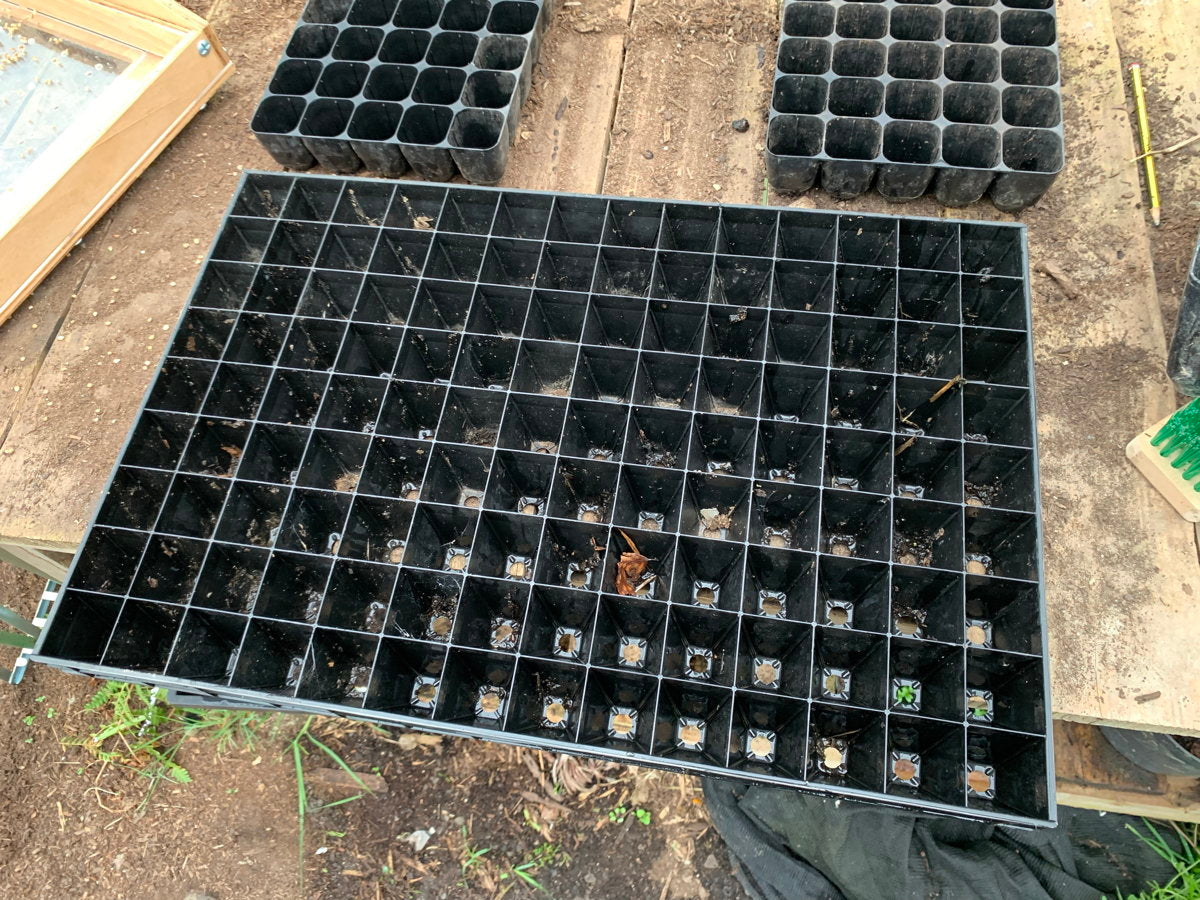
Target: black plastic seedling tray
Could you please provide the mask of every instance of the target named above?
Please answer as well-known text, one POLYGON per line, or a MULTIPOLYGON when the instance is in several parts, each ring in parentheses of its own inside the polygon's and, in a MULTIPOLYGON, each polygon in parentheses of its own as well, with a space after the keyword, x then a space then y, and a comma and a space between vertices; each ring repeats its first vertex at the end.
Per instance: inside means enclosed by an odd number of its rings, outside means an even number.
POLYGON ((839 200, 865 193, 872 185, 890 200, 911 200, 930 190, 946 206, 964 206, 988 194, 999 209, 1015 212, 1037 201, 1049 187, 1064 164, 1055 0, 884 0, 878 3, 849 0, 788 0, 784 4, 767 143, 768 174, 772 185, 779 191, 806 191, 817 183, 839 200))
POLYGON ((309 0, 253 119, 251 129, 280 165, 299 170, 319 165, 344 175, 364 168, 388 177, 401 176, 411 168, 419 177, 443 182, 459 171, 468 181, 494 185, 504 173, 509 149, 555 0, 309 0))
POLYGON ((1025 241, 1019 226, 259 173, 245 175, 38 648, 38 660, 86 674, 152 683, 214 701, 311 711, 795 787, 1011 823, 1046 824, 1054 819, 1025 241))

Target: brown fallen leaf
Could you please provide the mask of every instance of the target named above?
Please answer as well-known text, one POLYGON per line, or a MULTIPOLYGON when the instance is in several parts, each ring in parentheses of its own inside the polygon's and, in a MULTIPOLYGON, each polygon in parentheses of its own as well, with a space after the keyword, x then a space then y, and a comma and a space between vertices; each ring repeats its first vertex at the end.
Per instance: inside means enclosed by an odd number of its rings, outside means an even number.
POLYGON ((625 595, 634 595, 644 584, 643 577, 649 562, 648 558, 641 554, 635 544, 623 530, 618 531, 630 547, 630 551, 622 553, 617 563, 615 582, 618 593, 625 595))

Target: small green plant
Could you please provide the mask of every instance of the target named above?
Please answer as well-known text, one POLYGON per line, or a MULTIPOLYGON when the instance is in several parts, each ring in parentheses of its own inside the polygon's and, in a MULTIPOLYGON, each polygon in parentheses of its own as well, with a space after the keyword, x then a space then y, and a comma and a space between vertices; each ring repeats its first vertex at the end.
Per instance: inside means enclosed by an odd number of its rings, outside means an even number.
POLYGON ((649 810, 639 807, 632 810, 621 804, 609 811, 608 816, 609 820, 615 824, 623 824, 626 820, 628 816, 632 814, 638 822, 645 826, 649 826, 652 821, 652 814, 649 810))
POLYGON ((1136 836, 1148 845, 1174 868, 1176 874, 1164 884, 1152 883, 1143 891, 1133 895, 1119 894, 1121 900, 1200 900, 1200 847, 1198 841, 1200 826, 1182 827, 1175 823, 1170 823, 1178 838, 1178 847, 1149 820, 1143 820, 1149 834, 1144 834, 1132 826, 1127 826, 1136 836))
POLYGON ((916 699, 916 692, 912 686, 906 684, 896 687, 895 692, 895 700, 897 704, 904 705, 911 705, 916 699))
POLYGON ((461 830, 464 846, 461 862, 461 875, 466 876, 475 867, 480 864, 485 856, 491 852, 491 848, 485 848, 481 849, 472 846, 469 840, 469 834, 466 826, 464 825, 461 830))
MULTIPOLYGON (((270 717, 253 712, 220 710, 194 710, 174 707, 164 702, 161 691, 143 686, 117 682, 105 682, 85 704, 84 709, 104 717, 98 728, 85 736, 69 736, 63 739, 63 745, 83 746, 99 760, 128 769, 150 780, 150 786, 140 805, 144 808, 159 783, 164 780, 188 784, 192 777, 176 759, 179 748, 187 738, 202 736, 213 740, 222 752, 238 746, 252 746, 258 732, 270 717)), ((46 718, 53 718, 55 710, 47 706, 46 718)), ((42 703, 47 698, 40 696, 34 702, 42 703)), ((32 724, 32 717, 26 717, 26 724, 32 724)))

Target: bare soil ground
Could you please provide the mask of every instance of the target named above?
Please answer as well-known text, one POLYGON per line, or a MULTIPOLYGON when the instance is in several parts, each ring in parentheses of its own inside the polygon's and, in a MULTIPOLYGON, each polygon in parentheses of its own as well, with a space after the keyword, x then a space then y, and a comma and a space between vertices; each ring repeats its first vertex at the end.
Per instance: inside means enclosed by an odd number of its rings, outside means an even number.
MULTIPOLYGON (((302 720, 279 718, 261 727, 256 745, 218 754, 211 741, 189 740, 177 757, 193 778, 191 784, 160 783, 146 802, 150 783, 136 772, 99 762, 85 747, 71 743, 92 733, 105 719, 82 708, 98 684, 35 665, 19 687, 0 686, 0 778, 4 799, 0 823, 0 897, 191 900, 277 900, 294 897, 365 898, 532 896, 541 893, 514 871, 521 867, 552 897, 698 900, 743 897, 720 839, 709 825, 695 778, 610 765, 588 779, 588 767, 554 765, 554 757, 480 742, 383 732, 350 723, 321 723, 316 733, 362 777, 372 794, 306 814, 302 881, 299 851, 297 781, 287 742, 302 720), (428 831, 428 842, 418 851, 410 834, 428 831)), ((303 763, 310 810, 362 793, 328 758, 311 748, 303 763)), ((30 613, 43 585, 36 577, 0 564, 0 604, 30 613)))

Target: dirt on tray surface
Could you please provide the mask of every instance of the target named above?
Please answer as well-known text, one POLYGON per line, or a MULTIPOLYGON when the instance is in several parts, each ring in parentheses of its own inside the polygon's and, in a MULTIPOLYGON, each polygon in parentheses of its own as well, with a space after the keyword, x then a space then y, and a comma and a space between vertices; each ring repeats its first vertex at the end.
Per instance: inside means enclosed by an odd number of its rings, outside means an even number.
MULTIPOLYGON (((696 778, 612 764, 599 764, 477 741, 389 731, 343 720, 313 719, 312 734, 346 763, 370 794, 313 743, 302 742, 307 811, 302 881, 297 780, 289 742, 305 724, 301 716, 275 716, 255 723, 255 744, 219 751, 212 740, 189 738, 176 755, 192 782, 151 781, 129 768, 101 761, 81 742, 111 719, 83 707, 103 683, 33 665, 20 686, 0 685, 0 779, 5 799, 0 824, 0 897, 124 898, 166 900, 319 898, 502 897, 693 899, 744 898, 722 842, 708 821, 696 778)), ((34 576, 0 564, 0 603, 30 615, 44 584, 34 576)), ((10 665, 12 650, 0 652, 0 661, 10 665)))

